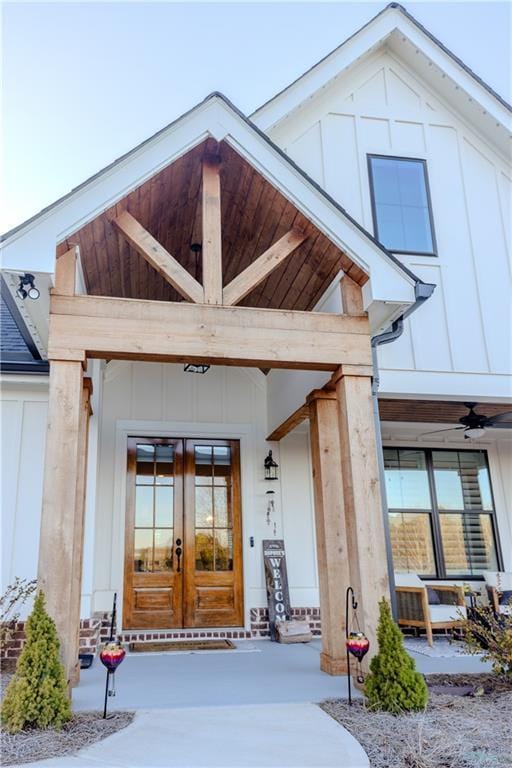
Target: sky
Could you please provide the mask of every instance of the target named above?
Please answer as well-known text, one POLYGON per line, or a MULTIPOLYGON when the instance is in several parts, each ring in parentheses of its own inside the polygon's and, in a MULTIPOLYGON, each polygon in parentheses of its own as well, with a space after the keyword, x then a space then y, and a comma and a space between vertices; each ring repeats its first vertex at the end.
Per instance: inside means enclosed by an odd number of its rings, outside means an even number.
MULTIPOLYGON (((40 210, 186 111, 213 90, 221 91, 247 115, 282 89, 379 12, 387 3, 363 2, 190 2, 92 2, 4 2, 2 6, 2 135, 1 139, 2 193, 0 232, 4 232, 40 210)), ((416 18, 500 94, 511 102, 511 78, 512 2, 406 2, 402 3, 416 18)))

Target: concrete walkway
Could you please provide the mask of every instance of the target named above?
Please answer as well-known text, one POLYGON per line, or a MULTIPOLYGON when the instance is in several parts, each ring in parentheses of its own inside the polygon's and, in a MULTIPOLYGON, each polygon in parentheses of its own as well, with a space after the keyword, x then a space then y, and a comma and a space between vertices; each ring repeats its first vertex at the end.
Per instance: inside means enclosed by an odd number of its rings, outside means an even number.
POLYGON ((315 704, 272 704, 270 705, 174 709, 168 710, 139 710, 132 725, 108 738, 81 751, 77 755, 26 764, 25 768, 180 768, 368 768, 369 764, 366 754, 354 738, 315 704))

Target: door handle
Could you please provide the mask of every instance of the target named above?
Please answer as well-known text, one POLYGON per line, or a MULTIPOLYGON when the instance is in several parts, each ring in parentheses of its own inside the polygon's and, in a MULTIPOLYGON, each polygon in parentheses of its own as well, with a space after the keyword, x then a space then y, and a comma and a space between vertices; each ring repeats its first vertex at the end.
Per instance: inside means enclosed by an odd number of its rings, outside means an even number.
POLYGON ((180 562, 182 553, 181 544, 181 539, 176 539, 176 544, 175 553, 177 557, 177 573, 180 573, 180 562))

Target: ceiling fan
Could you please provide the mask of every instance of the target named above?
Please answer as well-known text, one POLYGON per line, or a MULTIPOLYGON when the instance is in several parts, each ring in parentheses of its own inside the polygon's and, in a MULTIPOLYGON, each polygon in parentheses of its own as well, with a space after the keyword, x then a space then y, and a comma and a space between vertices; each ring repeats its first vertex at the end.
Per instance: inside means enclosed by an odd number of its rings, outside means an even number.
POLYGON ((478 404, 474 402, 465 402, 464 405, 469 409, 469 413, 459 418, 458 420, 461 426, 456 426, 431 432, 423 433, 421 437, 444 432, 458 430, 464 430, 464 439, 474 439, 483 436, 487 428, 512 429, 512 411, 506 412, 490 417, 481 414, 475 413, 474 409, 478 404))

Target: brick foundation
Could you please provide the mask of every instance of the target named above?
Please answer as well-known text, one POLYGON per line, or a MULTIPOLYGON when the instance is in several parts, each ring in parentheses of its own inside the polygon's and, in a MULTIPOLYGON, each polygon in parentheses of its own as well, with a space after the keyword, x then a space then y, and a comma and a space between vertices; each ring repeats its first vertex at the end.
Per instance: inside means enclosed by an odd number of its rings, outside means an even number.
MULTIPOLYGON (((114 627, 114 637, 124 643, 146 641, 196 639, 231 639, 235 640, 256 639, 264 639, 269 637, 268 608, 250 608, 250 630, 224 628, 226 629, 197 630, 191 629, 155 631, 127 630, 117 633, 117 627, 114 627)), ((80 623, 80 653, 96 655, 100 647, 110 638, 111 612, 101 612, 88 619, 82 619, 80 623)), ((19 656, 25 642, 25 621, 19 621, 11 627, 11 638, 0 653, 0 662, 13 663, 19 656)), ((321 626, 320 607, 298 607, 292 609, 292 618, 308 621, 313 635, 321 636, 321 626)))
MULTIPOLYGON (((251 608, 250 612, 251 630, 251 636, 255 639, 267 638, 270 636, 269 625, 268 608, 251 608)), ((321 616, 319 607, 296 607, 291 609, 291 618, 299 620, 308 621, 313 636, 321 636, 321 616)))

